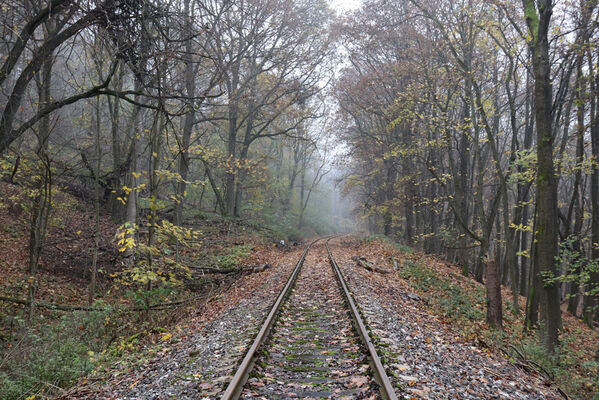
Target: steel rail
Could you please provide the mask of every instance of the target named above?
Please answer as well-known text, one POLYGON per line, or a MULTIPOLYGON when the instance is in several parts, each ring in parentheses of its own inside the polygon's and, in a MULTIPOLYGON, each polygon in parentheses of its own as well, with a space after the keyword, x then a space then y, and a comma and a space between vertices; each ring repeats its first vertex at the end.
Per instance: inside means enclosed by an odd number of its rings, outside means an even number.
POLYGON ((256 359, 258 349, 267 338, 278 314, 285 300, 293 288, 305 259, 308 251, 316 242, 326 238, 319 238, 310 243, 303 253, 296 265, 292 273, 288 279, 284 287, 281 291, 264 322, 252 345, 246 354, 231 382, 229 384, 225 392, 221 398, 223 400, 229 400, 238 399, 256 359))
POLYGON ((384 400, 398 400, 397 396, 382 364, 370 337, 367 329, 361 317, 358 309, 354 301, 339 267, 336 262, 330 249, 328 244, 331 238, 329 238, 325 243, 331 265, 339 282, 346 300, 349 306, 355 327, 368 350, 370 360, 373 367, 374 377, 379 384, 380 393, 384 400))

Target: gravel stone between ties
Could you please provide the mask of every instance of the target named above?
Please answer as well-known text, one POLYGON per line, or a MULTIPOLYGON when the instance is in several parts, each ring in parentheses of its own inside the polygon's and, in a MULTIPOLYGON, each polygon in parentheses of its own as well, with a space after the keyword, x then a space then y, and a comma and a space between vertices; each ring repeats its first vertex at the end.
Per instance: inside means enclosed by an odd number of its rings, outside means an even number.
POLYGON ((279 317, 274 326, 272 336, 265 344, 241 396, 244 399, 332 398, 337 399, 374 399, 379 398, 377 386, 372 377, 365 350, 358 335, 354 330, 349 312, 330 265, 324 244, 318 243, 308 252, 305 262, 292 293, 284 305, 279 317))
POLYGON ((486 353, 476 347, 456 339, 459 334, 443 326, 428 313, 419 296, 402 290, 399 276, 395 274, 378 274, 356 266, 351 259, 356 253, 348 249, 348 240, 344 238, 341 246, 337 239, 331 249, 362 313, 371 331, 371 336, 392 383, 398 388, 397 393, 405 399, 543 399, 557 400, 563 398, 551 388, 547 387, 537 378, 527 374, 505 360, 486 353))
MULTIPOLYGON (((331 249, 362 313, 380 357, 401 399, 561 399, 560 395, 537 378, 528 374, 501 358, 485 352, 459 338, 459 333, 442 324, 429 312, 420 296, 409 291, 397 273, 379 274, 356 266, 351 257, 356 255, 357 243, 344 238, 331 241, 331 249)), ((217 299, 207 304, 192 321, 182 326, 167 343, 163 343, 152 359, 137 367, 116 366, 108 376, 94 377, 60 399, 220 399, 301 253, 303 249, 284 252, 273 248, 262 261, 272 264, 272 268, 243 277, 217 299)), ((272 334, 245 387, 242 398, 253 399, 315 398, 362 399, 378 398, 378 392, 360 342, 351 325, 351 321, 329 264, 324 245, 318 243, 308 254, 294 291, 286 303, 272 334)))
POLYGON ((276 297, 286 281, 303 249, 299 249, 283 253, 274 249, 264 261, 270 263, 274 267, 244 277, 238 281, 218 299, 208 304, 193 321, 171 340, 170 346, 144 365, 129 371, 116 371, 104 383, 101 388, 93 388, 83 385, 75 392, 63 398, 131 400, 136 399, 220 399, 242 358, 251 344, 276 297))

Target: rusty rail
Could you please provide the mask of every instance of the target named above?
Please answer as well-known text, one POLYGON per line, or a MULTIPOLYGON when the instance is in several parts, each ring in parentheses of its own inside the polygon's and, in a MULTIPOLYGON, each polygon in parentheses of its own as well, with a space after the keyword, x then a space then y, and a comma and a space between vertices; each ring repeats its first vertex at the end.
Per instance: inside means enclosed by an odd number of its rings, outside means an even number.
POLYGON ((310 243, 303 253, 286 283, 276 300, 252 345, 246 354, 236 373, 227 388, 221 399, 224 400, 238 399, 253 366, 257 356, 258 349, 267 338, 284 301, 288 296, 294 286, 308 251, 316 242, 325 238, 319 238, 310 243))
POLYGON ((228 386, 221 399, 226 400, 233 400, 238 399, 248 378, 250 372, 258 355, 258 350, 267 338, 283 304, 293 288, 298 277, 308 252, 317 241, 327 238, 326 245, 330 263, 334 271, 350 310, 355 327, 368 351, 368 356, 374 371, 374 377, 379 385, 379 390, 383 399, 390 400, 397 400, 397 397, 377 353, 346 284, 342 274, 332 254, 328 245, 329 240, 337 236, 316 239, 306 248, 277 298, 257 335, 228 386))
POLYGON ((397 400, 397 396, 383 366, 370 337, 367 329, 361 317, 358 309, 354 301, 339 267, 338 266, 328 245, 329 239, 325 243, 327 250, 330 263, 340 284, 343 293, 350 310, 354 325, 369 353, 369 359, 373 368, 374 376, 379 385, 380 393, 383 399, 392 400, 397 400))

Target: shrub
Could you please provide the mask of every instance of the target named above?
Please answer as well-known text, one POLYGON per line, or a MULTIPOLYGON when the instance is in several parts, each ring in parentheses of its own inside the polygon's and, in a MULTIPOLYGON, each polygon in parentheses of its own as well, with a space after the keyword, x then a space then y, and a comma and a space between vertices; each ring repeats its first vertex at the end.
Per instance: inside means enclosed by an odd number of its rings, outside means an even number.
POLYGON ((104 311, 84 312, 76 312, 64 315, 51 323, 40 318, 32 322, 26 327, 22 321, 21 337, 13 340, 2 351, 2 365, 0 371, 0 399, 20 399, 37 394, 53 395, 59 393, 61 388, 68 388, 93 369, 96 362, 95 354, 104 348, 106 333, 106 323, 111 312, 108 308, 104 311))
POLYGON ((249 255, 253 248, 253 245, 248 244, 234 246, 230 249, 227 254, 221 255, 215 257, 215 262, 218 267, 224 269, 233 268, 239 264, 243 259, 249 255))
POLYGON ((379 240, 384 242, 392 246, 403 253, 408 254, 412 254, 414 250, 409 246, 396 242, 387 236, 386 236, 382 234, 377 234, 375 235, 371 235, 366 238, 369 241, 374 241, 379 240))
POLYGON ((408 280, 413 287, 422 292, 432 292, 431 296, 436 306, 438 306, 445 315, 457 318, 466 318, 470 320, 478 320, 484 318, 484 313, 473 305, 479 303, 478 299, 484 295, 482 289, 477 287, 473 292, 468 293, 460 286, 449 282, 439 277, 437 273, 427 267, 408 260, 402 263, 400 274, 402 278, 408 280))

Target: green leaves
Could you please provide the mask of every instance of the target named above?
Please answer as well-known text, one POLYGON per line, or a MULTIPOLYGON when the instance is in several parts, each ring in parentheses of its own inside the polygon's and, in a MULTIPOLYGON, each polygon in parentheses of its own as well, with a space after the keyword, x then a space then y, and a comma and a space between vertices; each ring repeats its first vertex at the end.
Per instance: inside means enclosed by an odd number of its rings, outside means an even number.
POLYGON ((535 0, 523 0, 524 6, 524 11, 527 24, 529 28, 530 37, 527 36, 527 41, 532 42, 536 42, 538 38, 539 20, 539 16, 535 4, 535 0))
POLYGON ((245 244, 232 247, 227 254, 215 257, 215 263, 221 268, 225 269, 232 268, 238 265, 244 258, 248 256, 251 251, 253 250, 253 246, 249 244, 245 244))

